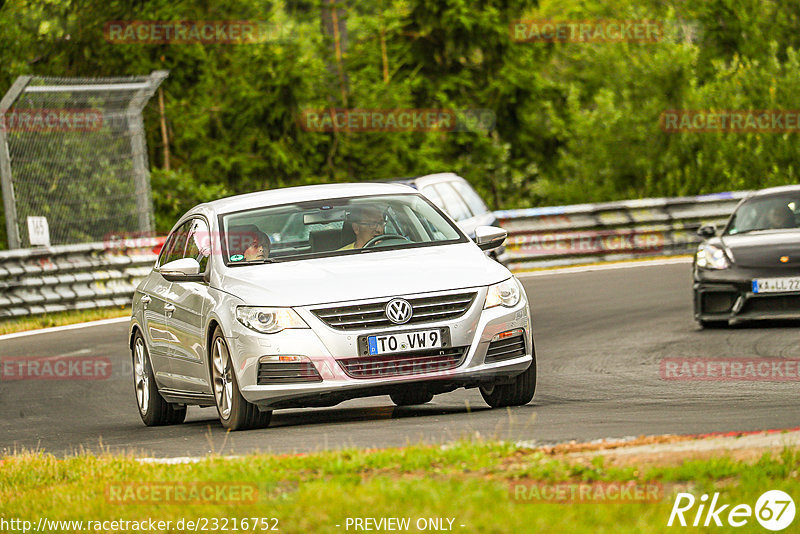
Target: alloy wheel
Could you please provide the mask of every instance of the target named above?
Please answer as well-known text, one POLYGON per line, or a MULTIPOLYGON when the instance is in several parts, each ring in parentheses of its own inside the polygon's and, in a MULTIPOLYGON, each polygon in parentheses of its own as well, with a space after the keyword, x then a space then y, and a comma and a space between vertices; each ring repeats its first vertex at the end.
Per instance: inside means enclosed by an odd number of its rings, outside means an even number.
POLYGON ((216 402, 222 418, 227 419, 230 417, 233 398, 233 392, 232 373, 230 355, 226 345, 221 338, 217 338, 214 345, 213 356, 213 379, 216 402))
POLYGON ((147 414, 149 402, 149 380, 146 368, 146 358, 143 339, 137 338, 134 345, 134 378, 137 401, 140 411, 143 415, 147 414))

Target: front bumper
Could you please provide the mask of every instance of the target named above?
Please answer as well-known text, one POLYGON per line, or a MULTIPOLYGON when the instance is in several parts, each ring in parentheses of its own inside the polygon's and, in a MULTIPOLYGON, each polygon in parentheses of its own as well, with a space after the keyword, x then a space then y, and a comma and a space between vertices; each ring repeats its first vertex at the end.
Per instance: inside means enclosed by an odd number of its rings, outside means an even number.
POLYGON ((777 319, 800 319, 800 292, 770 293, 760 294, 752 292, 752 280, 760 278, 779 278, 796 276, 800 273, 786 269, 767 268, 759 269, 748 269, 737 267, 716 271, 701 269, 694 267, 694 318, 699 321, 728 321, 733 323, 743 321, 777 319))
POLYGON ((311 328, 288 330, 270 335, 256 333, 239 324, 235 324, 229 342, 241 392, 246 400, 265 409, 311 406, 330 406, 351 398, 388 394, 413 384, 435 393, 442 393, 461 387, 472 387, 511 380, 531 366, 534 350, 528 302, 523 290, 519 305, 512 308, 496 307, 483 311, 486 292, 484 288, 474 288, 477 294, 469 309, 456 319, 392 328, 392 332, 414 331, 441 328, 449 329, 451 346, 465 349, 457 366, 437 371, 435 366, 420 365, 398 376, 364 377, 356 378, 345 372, 344 360, 359 358, 358 336, 381 333, 387 329, 343 331, 329 327, 308 309, 300 308, 295 309, 311 328), (319 376, 317 380, 288 383, 265 384, 263 379, 259 384, 259 363, 266 357, 274 361, 281 355, 302 357, 313 365, 319 376), (493 336, 513 330, 521 330, 525 349, 505 359, 485 361, 493 336))

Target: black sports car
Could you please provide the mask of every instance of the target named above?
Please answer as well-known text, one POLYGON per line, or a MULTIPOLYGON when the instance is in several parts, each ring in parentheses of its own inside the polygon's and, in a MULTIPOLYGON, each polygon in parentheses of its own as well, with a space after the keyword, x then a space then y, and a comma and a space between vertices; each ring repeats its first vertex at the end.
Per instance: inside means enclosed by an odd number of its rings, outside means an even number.
POLYGON ((744 320, 767 319, 800 319, 800 186, 786 186, 757 191, 741 201, 718 237, 714 225, 704 225, 697 232, 705 240, 699 245, 694 261, 694 316, 701 326, 717 326, 744 320))

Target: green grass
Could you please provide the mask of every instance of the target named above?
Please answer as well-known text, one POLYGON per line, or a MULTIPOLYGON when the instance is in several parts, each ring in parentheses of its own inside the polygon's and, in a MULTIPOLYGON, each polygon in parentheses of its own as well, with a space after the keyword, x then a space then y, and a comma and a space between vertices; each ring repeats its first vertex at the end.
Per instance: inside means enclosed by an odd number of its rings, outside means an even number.
MULTIPOLYGON (((0 514, 1 518, 85 520, 142 519, 172 520, 202 518, 278 517, 279 532, 355 532, 353 527, 345 531, 347 517, 411 517, 412 532, 417 518, 454 518, 454 532, 584 532, 588 533, 667 532, 685 529, 665 526, 673 503, 674 488, 686 488, 698 498, 702 493, 720 491, 720 503, 754 505, 759 495, 770 489, 780 489, 800 498, 800 452, 790 449, 764 457, 752 464, 724 457, 686 462, 678 466, 611 468, 600 457, 590 462, 570 462, 506 443, 462 441, 445 447, 420 445, 380 451, 347 450, 294 456, 257 454, 231 459, 211 456, 197 463, 172 465, 140 463, 133 456, 105 455, 82 455, 61 459, 38 452, 5 457, 0 465, 0 514), (657 502, 558 504, 513 500, 508 484, 529 481, 552 483, 567 481, 618 481, 657 482, 665 486, 665 496, 657 502), (255 501, 214 504, 152 502, 148 500, 134 504, 110 503, 106 492, 131 484, 149 484, 165 482, 184 484, 188 482, 254 484, 258 491, 255 501)), ((737 532, 765 532, 753 519, 737 532)), ((726 532, 730 527, 689 528, 694 532, 726 532)))
POLYGON ((131 307, 118 307, 70 311, 51 313, 8 319, 0 319, 0 335, 44 328, 52 327, 126 316, 131 316, 131 307))

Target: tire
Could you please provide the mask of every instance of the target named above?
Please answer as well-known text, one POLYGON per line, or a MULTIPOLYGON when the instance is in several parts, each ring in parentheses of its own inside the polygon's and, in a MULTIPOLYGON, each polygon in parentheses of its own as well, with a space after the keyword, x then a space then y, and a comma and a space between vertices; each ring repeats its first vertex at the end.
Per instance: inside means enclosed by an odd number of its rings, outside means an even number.
POLYGON ((146 344, 141 333, 137 331, 132 346, 134 391, 140 416, 145 425, 152 426, 179 424, 183 422, 187 411, 186 407, 166 402, 158 391, 146 344))
POLYGON ((487 404, 493 408, 497 408, 511 406, 520 406, 529 403, 533 398, 535 392, 536 382, 536 362, 534 353, 533 360, 527 370, 515 377, 513 383, 496 385, 485 387, 480 387, 481 394, 487 404))
POLYGON ((229 349, 221 330, 218 326, 214 333, 210 349, 210 359, 212 383, 215 401, 220 420, 224 428, 233 431, 267 427, 270 423, 272 411, 260 411, 257 406, 245 400, 240 391, 235 373, 233 369, 229 349))
POLYGON ((424 404, 430 402, 433 398, 433 394, 425 390, 404 390, 404 391, 392 393, 390 397, 394 404, 398 406, 407 406, 424 404))

